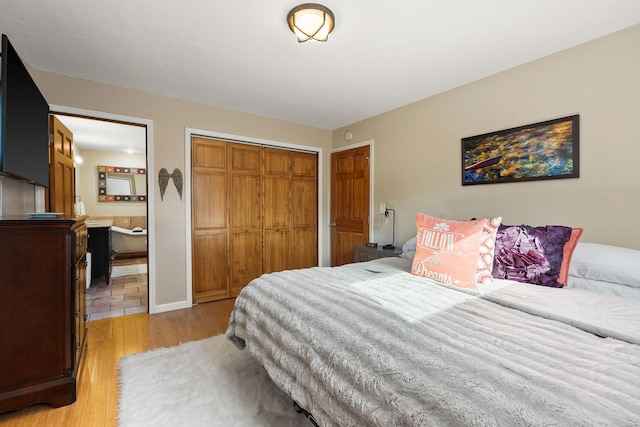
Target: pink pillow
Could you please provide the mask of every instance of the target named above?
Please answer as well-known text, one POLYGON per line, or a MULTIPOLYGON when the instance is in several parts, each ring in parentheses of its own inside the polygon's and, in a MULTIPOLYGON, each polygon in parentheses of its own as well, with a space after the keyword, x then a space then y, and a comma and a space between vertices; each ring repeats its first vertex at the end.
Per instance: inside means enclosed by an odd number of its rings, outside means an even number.
POLYGON ((446 220, 432 217, 422 213, 416 213, 417 238, 416 251, 413 262, 411 273, 415 275, 426 277, 438 282, 453 286, 464 288, 476 289, 476 283, 493 284, 492 274, 495 240, 497 231, 501 221, 502 217, 467 221, 446 220))

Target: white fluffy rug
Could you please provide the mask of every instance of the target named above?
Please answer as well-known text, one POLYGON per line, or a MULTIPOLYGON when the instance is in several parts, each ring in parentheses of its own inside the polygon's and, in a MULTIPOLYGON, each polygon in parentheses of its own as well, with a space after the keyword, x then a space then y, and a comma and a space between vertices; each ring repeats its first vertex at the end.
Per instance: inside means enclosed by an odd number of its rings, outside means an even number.
POLYGON ((262 367, 246 350, 239 350, 221 334, 212 338, 127 356, 121 359, 119 365, 120 396, 118 421, 121 427, 168 426, 241 426, 245 427, 262 426, 310 426, 311 424, 305 417, 294 410, 292 400, 275 386, 262 367))

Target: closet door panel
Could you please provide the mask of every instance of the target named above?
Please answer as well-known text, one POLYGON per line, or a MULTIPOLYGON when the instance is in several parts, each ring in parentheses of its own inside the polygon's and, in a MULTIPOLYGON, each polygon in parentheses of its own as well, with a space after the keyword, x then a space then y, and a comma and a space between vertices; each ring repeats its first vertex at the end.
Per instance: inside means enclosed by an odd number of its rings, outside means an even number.
POLYGON ((195 172, 192 178, 192 226, 193 230, 197 231, 217 229, 222 230, 227 228, 227 175, 214 172, 195 172))
POLYGON ((247 173, 260 174, 261 155, 260 157, 261 147, 246 144, 232 143, 230 145, 230 169, 236 173, 246 172, 247 173))
POLYGON ((261 148, 257 146, 230 143, 230 188, 229 201, 230 207, 229 218, 231 238, 230 265, 231 295, 235 296, 253 279, 262 274, 262 214, 261 191, 261 148))
POLYGON ((313 267, 318 265, 317 242, 317 227, 307 227, 305 228, 296 228, 293 233, 292 268, 296 269, 313 267))
POLYGON ((264 213, 264 256, 263 267, 265 273, 269 272, 280 271, 291 268, 292 251, 291 240, 292 223, 291 216, 291 152, 279 149, 265 148, 263 152, 263 171, 264 213))
POLYGON ((317 175, 317 154, 311 153, 294 152, 292 155, 293 159, 293 176, 296 178, 301 178, 305 177, 311 179, 315 179, 317 175))
POLYGON ((266 174, 273 175, 282 175, 289 176, 291 169, 291 152, 286 150, 271 148, 264 148, 263 165, 263 169, 266 174))
POLYGON ((193 294, 194 302, 198 303, 223 298, 229 296, 229 275, 227 258, 228 250, 226 233, 213 234, 209 233, 200 235, 196 234, 193 239, 193 248, 192 252, 193 264, 192 278, 193 284, 193 294))
POLYGON ((318 230, 317 226, 318 218, 317 154, 296 152, 292 154, 293 162, 292 195, 292 205, 293 211, 292 218, 293 224, 292 247, 292 268, 302 268, 318 266, 318 230))
POLYGON ((263 272, 268 273, 285 270, 291 268, 291 234, 288 230, 284 231, 273 230, 271 231, 265 231, 263 238, 264 238, 264 261, 263 272))
POLYGON ((290 187, 290 181, 289 177, 275 176, 265 176, 264 179, 264 223, 265 229, 274 228, 288 228, 291 224, 291 216, 290 187))
POLYGON ((230 214, 229 219, 231 230, 243 229, 241 230, 259 230, 261 226, 260 180, 260 175, 247 175, 233 174, 231 180, 230 214))
POLYGON ((227 171, 227 154, 228 144, 227 142, 195 137, 192 140, 192 148, 191 152, 192 164, 192 168, 196 169, 201 168, 210 169, 215 169, 219 171, 227 171))
POLYGON ((194 302, 198 303, 229 297, 229 270, 228 255, 229 251, 228 216, 228 142, 193 137, 191 146, 192 158, 192 290, 194 302))
POLYGON ((261 231, 245 232, 232 232, 231 245, 231 251, 233 255, 231 262, 231 296, 237 296, 242 289, 253 279, 259 277, 262 273, 262 235, 261 231))
POLYGON ((238 175, 234 174, 232 178, 231 193, 232 197, 230 201, 231 207, 229 220, 231 225, 231 249, 230 253, 231 275, 231 295, 237 295, 243 287, 255 278, 262 274, 262 243, 261 210, 259 193, 260 183, 260 175, 238 175))
POLYGON ((293 189, 293 200, 292 204, 293 208, 293 226, 308 226, 315 227, 317 224, 317 185, 315 181, 305 180, 295 180, 292 185, 293 189))
POLYGON ((264 222, 265 229, 280 228, 290 227, 291 223, 291 191, 290 187, 291 177, 291 152, 284 150, 265 148, 263 154, 264 205, 264 211, 265 215, 264 222))

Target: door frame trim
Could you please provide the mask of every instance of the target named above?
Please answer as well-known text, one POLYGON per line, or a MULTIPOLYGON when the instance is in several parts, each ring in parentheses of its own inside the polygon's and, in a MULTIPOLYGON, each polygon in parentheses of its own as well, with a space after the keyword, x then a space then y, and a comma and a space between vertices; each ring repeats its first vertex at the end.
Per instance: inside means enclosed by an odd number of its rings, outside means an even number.
POLYGON ((175 309, 172 305, 167 305, 157 306, 156 301, 156 249, 155 245, 156 241, 155 237, 155 182, 151 177, 155 176, 155 171, 153 163, 153 120, 138 117, 122 115, 80 108, 50 104, 50 114, 65 114, 81 116, 89 118, 109 120, 146 126, 146 151, 147 173, 147 231, 148 241, 147 245, 148 293, 148 312, 152 314, 175 309))
MULTIPOLYGON (((374 208, 374 178, 375 172, 374 151, 374 139, 370 139, 364 141, 336 148, 331 150, 331 154, 365 146, 369 146, 369 190, 370 194, 369 201, 369 241, 375 241, 374 230, 374 220, 373 216, 374 208)), ((328 200, 332 200, 331 194, 328 200)))
POLYGON ((322 236, 323 224, 322 209, 322 194, 323 148, 314 146, 308 146, 233 134, 188 127, 185 127, 185 171, 183 184, 184 188, 183 195, 185 203, 186 267, 186 282, 187 302, 191 307, 193 303, 192 272, 192 255, 191 186, 192 173, 191 168, 191 137, 198 137, 213 138, 232 142, 250 144, 316 153, 318 157, 317 176, 318 191, 317 195, 318 243, 318 265, 322 266, 323 241, 322 236))

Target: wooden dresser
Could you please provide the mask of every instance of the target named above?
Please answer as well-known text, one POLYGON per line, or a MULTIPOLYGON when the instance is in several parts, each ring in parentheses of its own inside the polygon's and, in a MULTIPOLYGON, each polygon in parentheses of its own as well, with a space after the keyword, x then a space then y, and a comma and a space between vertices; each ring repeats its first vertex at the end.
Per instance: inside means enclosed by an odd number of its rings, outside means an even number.
POLYGON ((33 219, 0 217, 0 334, 0 412, 15 410, 37 403, 47 403, 55 407, 66 405, 74 402, 76 398, 76 379, 86 337, 85 314, 87 230, 83 219, 33 219))

